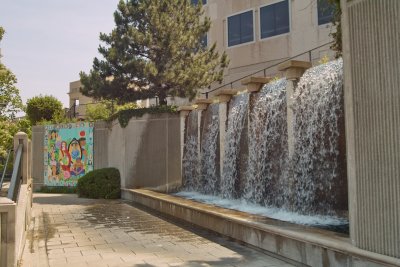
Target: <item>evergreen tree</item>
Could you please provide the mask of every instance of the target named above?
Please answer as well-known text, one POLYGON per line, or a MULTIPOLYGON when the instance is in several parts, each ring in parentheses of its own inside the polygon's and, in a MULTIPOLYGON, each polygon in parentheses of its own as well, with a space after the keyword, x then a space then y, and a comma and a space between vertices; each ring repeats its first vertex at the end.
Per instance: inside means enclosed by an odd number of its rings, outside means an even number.
POLYGON ((162 104, 166 104, 167 95, 193 98, 196 94, 196 89, 206 87, 216 81, 222 82, 223 72, 228 63, 226 54, 219 55, 214 44, 207 48, 203 45, 202 40, 210 28, 211 23, 209 18, 204 16, 204 12, 200 0, 198 5, 192 5, 189 0, 129 0, 125 1, 121 0, 115 13, 114 18, 116 26, 110 34, 100 34, 100 39, 105 45, 99 46, 99 52, 105 59, 94 58, 93 68, 88 75, 81 71, 80 75, 83 86, 82 93, 88 96, 98 99, 116 99, 121 103, 142 99, 151 98, 157 96, 162 104))

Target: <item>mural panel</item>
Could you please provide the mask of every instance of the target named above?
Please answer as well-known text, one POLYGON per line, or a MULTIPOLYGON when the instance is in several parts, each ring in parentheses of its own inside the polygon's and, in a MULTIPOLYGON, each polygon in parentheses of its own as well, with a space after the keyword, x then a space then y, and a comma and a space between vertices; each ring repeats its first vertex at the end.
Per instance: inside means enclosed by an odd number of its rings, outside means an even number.
POLYGON ((83 122, 76 122, 78 123, 73 123, 58 125, 49 125, 45 126, 44 143, 44 184, 48 186, 76 186, 78 179, 85 174, 93 170, 93 123, 83 122))

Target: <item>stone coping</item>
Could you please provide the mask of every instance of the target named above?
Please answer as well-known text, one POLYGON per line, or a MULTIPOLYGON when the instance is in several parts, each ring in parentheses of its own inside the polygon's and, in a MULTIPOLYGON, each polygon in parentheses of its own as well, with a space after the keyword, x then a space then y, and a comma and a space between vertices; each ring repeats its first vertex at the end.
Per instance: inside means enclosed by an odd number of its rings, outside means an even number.
POLYGON ((179 106, 177 109, 177 111, 191 111, 195 109, 193 106, 179 106))
POLYGON ((199 104, 212 104, 213 102, 213 100, 211 99, 196 99, 194 103, 198 105, 199 104))
POLYGON ((287 69, 292 68, 296 68, 307 69, 312 67, 312 63, 307 61, 291 60, 290 60, 278 65, 278 70, 280 71, 284 71, 287 69))
POLYGON ((340 266, 353 266, 353 264, 368 264, 363 266, 380 266, 379 264, 386 266, 400 266, 400 259, 395 258, 372 252, 360 249, 352 245, 348 236, 330 231, 294 224, 233 210, 223 208, 190 200, 183 198, 143 189, 122 189, 122 194, 123 198, 134 201, 161 212, 192 223, 197 225, 231 237, 296 261, 301 262, 315 266, 320 266, 317 264, 312 264, 313 257, 328 257, 336 259, 340 259, 342 263, 347 261, 347 265, 337 265, 340 266), (245 233, 238 234, 238 229, 248 231, 245 233), (271 247, 271 239, 274 239, 275 243, 271 247), (278 245, 283 246, 288 246, 284 249, 278 245), (294 252, 289 250, 294 248, 294 252), (320 255, 316 251, 321 251, 320 255), (334 255, 330 257, 329 253, 334 255), (329 255, 321 255, 324 253, 329 255))
POLYGON ((243 79, 241 82, 242 85, 247 85, 252 83, 255 84, 265 84, 269 83, 272 79, 271 77, 250 77, 243 79))
POLYGON ((233 89, 221 88, 223 89, 219 89, 215 91, 214 95, 216 96, 227 95, 231 96, 236 95, 239 91, 244 90, 246 89, 233 89))

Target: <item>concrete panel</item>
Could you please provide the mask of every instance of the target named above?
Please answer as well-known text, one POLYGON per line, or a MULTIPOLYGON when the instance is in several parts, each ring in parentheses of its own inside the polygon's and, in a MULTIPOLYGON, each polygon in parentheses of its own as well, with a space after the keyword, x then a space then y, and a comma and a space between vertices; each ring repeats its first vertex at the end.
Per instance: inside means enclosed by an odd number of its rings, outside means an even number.
POLYGON ((32 129, 32 172, 33 186, 33 190, 36 191, 40 189, 44 184, 44 130, 45 132, 44 126, 33 126, 32 129))
MULTIPOLYGON (((109 133, 108 144, 108 167, 113 167, 117 168, 120 172, 121 178, 121 187, 125 188, 126 184, 125 160, 125 148, 126 150, 125 141, 124 129, 120 125, 118 121, 114 121, 111 123, 112 127, 109 133)), ((96 157, 96 155, 93 156, 96 157)))
POLYGON ((108 148, 108 144, 109 130, 110 132, 109 126, 110 128, 109 123, 103 122, 104 121, 94 122, 93 143, 94 165, 94 169, 98 169, 108 167, 108 148))
POLYGON ((363 249, 390 256, 400 258, 400 108, 400 55, 399 51, 400 43, 400 0, 370 0, 348 1, 342 0, 345 79, 345 105, 349 192, 349 210, 351 239, 355 245, 363 249))
POLYGON ((182 175, 181 171, 182 167, 181 164, 181 160, 182 154, 181 156, 180 141, 180 136, 177 131, 180 127, 180 121, 179 117, 173 116, 169 116, 168 121, 168 126, 167 124, 168 130, 167 161, 168 161, 167 165, 168 171, 167 184, 168 186, 167 191, 174 190, 182 184, 182 175))
MULTIPOLYGON (((181 156, 180 133, 180 120, 179 115, 164 114, 154 115, 147 114, 140 118, 132 118, 126 128, 121 128, 117 120, 113 122, 107 134, 103 131, 102 138, 106 139, 106 134, 108 137, 108 166, 118 168, 121 175, 121 188, 151 188, 162 191, 166 191, 175 188, 181 184, 181 156)), ((100 160, 105 161, 103 155, 100 160)))
POLYGON ((133 143, 127 142, 127 148, 133 148, 132 151, 136 150, 137 154, 132 161, 134 168, 132 175, 133 183, 132 184, 133 188, 156 187, 160 185, 167 184, 167 160, 166 156, 167 150, 167 144, 166 140, 167 136, 166 119, 149 119, 151 120, 132 121, 129 123, 137 129, 143 129, 142 134, 137 136, 140 138, 135 140, 138 142, 133 143))

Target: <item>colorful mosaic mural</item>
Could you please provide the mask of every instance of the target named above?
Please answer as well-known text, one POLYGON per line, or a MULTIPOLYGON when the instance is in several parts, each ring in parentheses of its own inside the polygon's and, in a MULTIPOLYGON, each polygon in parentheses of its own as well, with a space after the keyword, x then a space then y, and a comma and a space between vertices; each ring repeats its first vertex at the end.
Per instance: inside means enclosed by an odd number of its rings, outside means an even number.
POLYGON ((78 179, 86 173, 93 170, 93 123, 81 122, 73 123, 58 125, 49 125, 45 126, 44 143, 44 184, 48 186, 76 186, 78 179))

